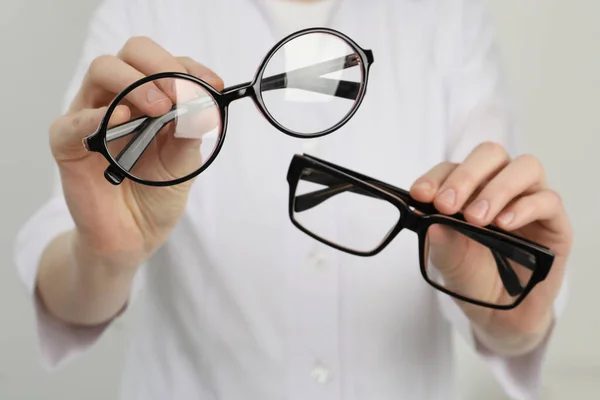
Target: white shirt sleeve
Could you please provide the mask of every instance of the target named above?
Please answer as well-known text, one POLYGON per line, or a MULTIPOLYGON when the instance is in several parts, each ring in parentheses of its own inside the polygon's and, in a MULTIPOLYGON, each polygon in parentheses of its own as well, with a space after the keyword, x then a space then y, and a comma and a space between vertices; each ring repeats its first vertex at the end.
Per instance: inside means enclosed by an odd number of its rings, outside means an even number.
MULTIPOLYGON (((51 369, 80 353, 97 341, 110 322, 100 327, 74 329, 63 324, 46 313, 36 297, 36 283, 39 261, 44 250, 51 241, 60 234, 73 228, 74 224, 64 198, 62 188, 57 169, 55 168, 53 192, 49 200, 29 218, 17 234, 14 251, 14 258, 20 278, 25 285, 31 297, 35 312, 42 363, 46 368, 51 369)), ((78 90, 90 63, 95 57, 105 54, 116 54, 134 30, 131 8, 132 1, 106 0, 98 7, 92 17, 82 55, 65 97, 63 107, 65 111, 78 90)), ((139 290, 142 279, 141 270, 135 280, 132 296, 139 290)))
MULTIPOLYGON (((491 21, 484 0, 461 0, 451 1, 443 0, 439 2, 438 29, 447 35, 439 38, 436 53, 436 61, 444 76, 445 92, 448 103, 448 119, 449 133, 446 158, 452 162, 461 162, 480 143, 490 141, 503 145, 513 157, 521 153, 523 148, 515 119, 505 92, 506 88, 499 59, 491 21)), ((463 338, 487 363, 506 393, 513 399, 526 400, 538 398, 542 364, 552 332, 548 336, 545 341, 530 353, 519 357, 501 357, 481 347, 472 333, 470 322, 450 296, 440 293, 439 298, 444 314, 463 338)), ((559 316, 566 300, 567 285, 565 281, 555 304, 555 318, 559 316)))

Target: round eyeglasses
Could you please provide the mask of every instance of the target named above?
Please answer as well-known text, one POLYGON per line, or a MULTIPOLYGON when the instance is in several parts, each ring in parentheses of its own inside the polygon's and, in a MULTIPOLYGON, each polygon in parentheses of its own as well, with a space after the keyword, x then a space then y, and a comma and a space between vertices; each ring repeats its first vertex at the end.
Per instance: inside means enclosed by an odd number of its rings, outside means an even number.
POLYGON ((100 153, 110 162, 103 175, 110 182, 118 186, 126 177, 137 183, 155 186, 168 186, 183 183, 200 174, 214 161, 222 147, 226 134, 229 104, 244 97, 251 97, 260 113, 279 131, 297 138, 313 138, 326 135, 340 128, 355 114, 365 96, 370 66, 374 61, 372 51, 362 48, 343 33, 327 28, 312 28, 299 31, 284 38, 273 47, 262 61, 252 81, 229 87, 220 92, 199 78, 184 73, 168 72, 148 76, 127 87, 112 101, 97 131, 83 139, 86 150, 100 153), (134 107, 132 100, 151 93, 159 94, 163 101, 153 113, 143 113, 134 107), (123 115, 129 115, 123 123, 123 115))

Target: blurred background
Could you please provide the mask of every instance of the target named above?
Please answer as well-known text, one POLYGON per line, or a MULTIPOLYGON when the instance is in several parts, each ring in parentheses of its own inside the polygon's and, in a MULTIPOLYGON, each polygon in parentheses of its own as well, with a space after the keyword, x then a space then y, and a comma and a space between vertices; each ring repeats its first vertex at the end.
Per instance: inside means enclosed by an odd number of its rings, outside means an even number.
MULTIPOLYGON (((597 399, 600 394, 600 264, 598 256, 600 216, 597 211, 600 200, 597 153, 600 146, 600 47, 597 42, 600 35, 600 0, 490 0, 511 89, 530 150, 544 162, 551 183, 562 195, 573 222, 576 238, 571 260, 569 301, 550 348, 545 366, 542 399, 597 399)), ((0 164, 5 175, 1 184, 0 253, 0 399, 114 399, 117 395, 129 325, 135 316, 135 305, 128 317, 118 321, 88 354, 55 373, 47 374, 38 364, 32 309, 16 273, 12 257, 14 234, 30 213, 39 207, 51 190, 52 166, 47 141, 47 127, 61 111, 61 101, 83 41, 87 22, 99 0, 2 1, 0 14, 1 72, 5 96, 0 102, 5 140, 0 148, 0 164)), ((490 373, 459 339, 456 344, 461 391, 466 399, 505 399, 490 373)))

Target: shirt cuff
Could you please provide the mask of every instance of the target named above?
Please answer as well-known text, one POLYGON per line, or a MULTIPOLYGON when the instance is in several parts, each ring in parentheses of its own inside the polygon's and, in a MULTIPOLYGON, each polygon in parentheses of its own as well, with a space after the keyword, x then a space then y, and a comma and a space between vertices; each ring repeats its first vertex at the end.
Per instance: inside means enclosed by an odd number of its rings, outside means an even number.
POLYGON ((34 304, 38 341, 42 364, 45 369, 49 371, 53 370, 68 362, 97 342, 102 334, 111 323, 111 321, 94 327, 79 327, 71 326, 55 318, 47 312, 42 302, 38 296, 34 294, 34 304))
POLYGON ((73 228, 74 224, 63 197, 55 197, 47 203, 28 220, 17 235, 14 252, 14 258, 20 278, 28 292, 34 308, 34 313, 41 363, 45 369, 52 370, 71 359, 95 343, 110 323, 94 327, 73 327, 58 320, 48 313, 37 295, 36 284, 40 259, 45 249, 51 241, 59 235, 73 228))
POLYGON ((565 308, 567 293, 567 277, 565 277, 560 291, 554 303, 554 322, 544 340, 534 349, 526 354, 518 356, 501 356, 487 349, 479 343, 472 331, 470 321, 451 297, 440 292, 441 307, 444 314, 471 348, 483 359, 490 368, 494 376, 508 396, 515 400, 530 400, 537 399, 540 393, 543 361, 553 334, 556 323, 565 308))
POLYGON ((534 349, 526 354, 514 357, 505 357, 497 355, 480 344, 476 338, 472 339, 476 342, 476 351, 486 362, 506 393, 511 399, 518 400, 533 400, 539 397, 541 382, 541 373, 543 362, 554 328, 554 323, 543 341, 534 349))
POLYGON ((50 242, 59 235, 74 228, 74 224, 67 207, 64 199, 59 197, 55 197, 38 210, 24 225, 18 233, 14 246, 14 259, 20 279, 31 296, 35 293, 38 269, 42 254, 50 242))

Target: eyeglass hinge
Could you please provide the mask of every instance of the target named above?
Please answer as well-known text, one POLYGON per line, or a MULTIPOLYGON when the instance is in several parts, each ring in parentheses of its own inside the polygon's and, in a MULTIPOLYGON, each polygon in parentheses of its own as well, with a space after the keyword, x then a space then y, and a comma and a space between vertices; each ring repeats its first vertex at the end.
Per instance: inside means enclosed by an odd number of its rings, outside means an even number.
POLYGON ((403 214, 402 217, 403 223, 402 225, 407 229, 414 232, 417 232, 418 228, 418 224, 420 217, 419 215, 415 214, 416 213, 408 208, 407 209, 403 214))

